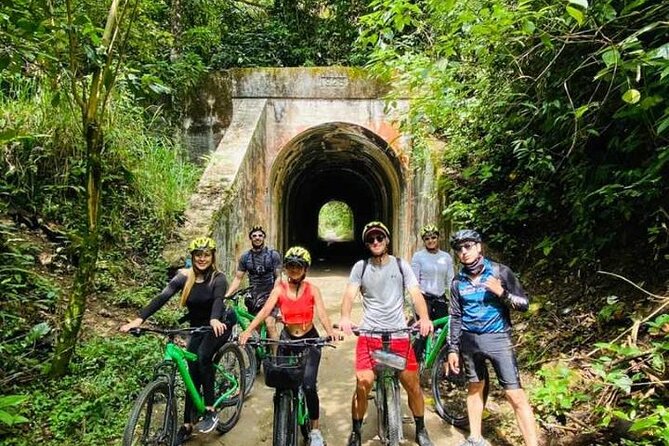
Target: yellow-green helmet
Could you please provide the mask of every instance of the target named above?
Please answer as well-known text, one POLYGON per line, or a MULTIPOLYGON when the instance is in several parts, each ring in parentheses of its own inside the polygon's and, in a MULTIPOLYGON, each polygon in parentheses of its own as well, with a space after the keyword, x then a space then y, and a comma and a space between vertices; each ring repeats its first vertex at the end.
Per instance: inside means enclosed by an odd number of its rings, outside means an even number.
POLYGON ((206 237, 198 237, 191 241, 188 248, 190 253, 196 251, 208 249, 212 251, 216 249, 216 242, 212 238, 206 237))
POLYGON ((364 228, 362 232, 362 241, 365 242, 368 234, 374 231, 379 231, 383 233, 389 240, 390 234, 388 229, 382 222, 378 221, 372 221, 367 223, 364 228))
POLYGON ((291 264, 297 264, 305 268, 309 267, 311 263, 311 256, 307 249, 299 246, 294 246, 287 250, 284 256, 284 266, 291 264))
POLYGON ((425 237, 427 235, 433 234, 438 236, 439 234, 439 230, 436 225, 431 224, 427 224, 422 227, 420 231, 420 235, 421 239, 425 237))

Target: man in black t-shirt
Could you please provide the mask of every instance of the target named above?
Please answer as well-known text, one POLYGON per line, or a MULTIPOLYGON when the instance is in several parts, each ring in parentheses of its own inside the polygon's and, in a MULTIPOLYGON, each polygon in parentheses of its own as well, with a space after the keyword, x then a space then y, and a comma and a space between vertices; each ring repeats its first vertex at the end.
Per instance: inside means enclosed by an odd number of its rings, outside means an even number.
MULTIPOLYGON (((238 288, 244 276, 248 273, 249 283, 253 288, 251 292, 251 298, 245 301, 248 311, 255 316, 262 308, 274 287, 279 281, 281 276, 282 262, 280 253, 265 246, 265 238, 266 234, 262 226, 256 224, 249 232, 249 238, 251 242, 251 249, 245 252, 239 259, 236 273, 226 293, 226 297, 232 295, 238 288)), ((276 329, 276 311, 265 320, 269 337, 278 340, 278 333, 276 329)))

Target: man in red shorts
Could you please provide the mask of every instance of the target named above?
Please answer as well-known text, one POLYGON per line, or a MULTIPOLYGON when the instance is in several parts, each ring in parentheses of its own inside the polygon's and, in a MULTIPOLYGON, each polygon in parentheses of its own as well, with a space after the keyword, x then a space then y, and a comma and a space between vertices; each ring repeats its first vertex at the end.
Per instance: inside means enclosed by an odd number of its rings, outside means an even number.
MULTIPOLYGON (((421 335, 426 336, 434 329, 429 319, 425 302, 411 267, 406 261, 389 255, 390 233, 382 222, 372 221, 363 228, 363 240, 371 255, 370 259, 358 261, 353 267, 342 301, 340 327, 347 335, 352 334, 352 324, 350 318, 353 300, 360 289, 362 294, 363 318, 360 328, 364 330, 400 330, 407 327, 403 310, 404 296, 404 288, 408 290, 418 315, 421 335)), ((374 363, 371 352, 381 348, 381 339, 373 334, 361 334, 356 345, 356 387, 352 403, 352 431, 348 441, 348 446, 360 446, 362 421, 367 409, 368 396, 375 380, 374 363)), ((391 339, 391 350, 407 358, 406 369, 400 373, 400 381, 407 393, 409 406, 414 416, 416 430, 416 443, 421 446, 433 446, 424 425, 424 398, 419 384, 418 365, 406 332, 391 339)))

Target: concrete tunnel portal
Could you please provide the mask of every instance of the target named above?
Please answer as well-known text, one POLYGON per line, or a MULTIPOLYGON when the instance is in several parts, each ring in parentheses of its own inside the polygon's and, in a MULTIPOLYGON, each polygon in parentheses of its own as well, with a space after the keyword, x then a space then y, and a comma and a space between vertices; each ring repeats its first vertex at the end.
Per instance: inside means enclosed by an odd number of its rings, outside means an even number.
POLYGON ((281 148, 271 170, 270 185, 274 221, 277 225, 277 246, 283 251, 294 245, 305 246, 311 253, 315 264, 351 264, 365 253, 360 237, 362 229, 369 220, 380 220, 387 224, 391 232, 391 240, 396 241, 400 215, 401 199, 405 183, 400 161, 396 153, 384 139, 364 127, 344 122, 333 122, 309 128, 297 135, 281 148), (354 240, 331 242, 320 239, 318 234, 319 212, 323 205, 332 200, 345 202, 352 211, 354 240))

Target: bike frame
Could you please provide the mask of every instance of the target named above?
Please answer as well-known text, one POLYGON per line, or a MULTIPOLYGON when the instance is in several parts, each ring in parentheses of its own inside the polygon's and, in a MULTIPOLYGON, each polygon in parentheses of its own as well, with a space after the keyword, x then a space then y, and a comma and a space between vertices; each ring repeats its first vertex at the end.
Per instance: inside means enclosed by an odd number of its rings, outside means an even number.
MULTIPOLYGON (((235 297, 230 300, 234 301, 232 306, 235 312, 238 324, 242 327, 243 330, 246 330, 255 317, 254 315, 249 312, 240 302, 240 299, 244 292, 238 294, 236 293, 235 297)), ((264 346, 258 345, 255 350, 259 359, 264 359, 267 355, 267 351, 264 346)), ((263 321, 258 328, 260 339, 267 339, 267 329, 266 325, 263 321)))
MULTIPOLYGON (((163 361, 160 367, 165 364, 174 364, 185 385, 186 390, 192 399, 195 408, 199 414, 205 413, 206 408, 203 397, 196 388, 188 367, 187 361, 197 361, 198 357, 197 355, 182 348, 176 345, 171 338, 166 345, 163 361)), ((236 382, 236 385, 223 394, 215 401, 214 406, 217 407, 224 401, 228 399, 236 391, 239 384, 232 375, 228 371, 217 368, 216 372, 224 374, 229 381, 236 382)), ((171 377, 172 381, 175 378, 171 377)))
MULTIPOLYGON (((390 401, 389 396, 385 394, 385 388, 384 383, 388 382, 399 391, 399 376, 401 371, 381 363, 377 363, 375 367, 376 376, 374 384, 375 388, 375 396, 376 405, 382 404, 387 417, 388 409, 388 405, 392 404, 396 401, 390 401), (383 397, 382 401, 378 401, 378 400, 383 392, 383 397)), ((382 337, 382 351, 392 352, 390 345, 392 337, 388 335, 388 338, 382 337)), ((399 442, 404 441, 403 430, 400 426, 398 431, 399 435, 399 442)), ((379 436, 381 436, 381 425, 386 422, 383 420, 377 420, 379 431, 379 436)), ((385 426, 386 431, 389 426, 385 426)))
POLYGON ((435 339, 434 334, 427 337, 424 353, 424 363, 426 369, 430 369, 434 363, 442 347, 446 342, 449 332, 448 328, 450 319, 449 315, 432 321, 435 328, 443 328, 435 339))

